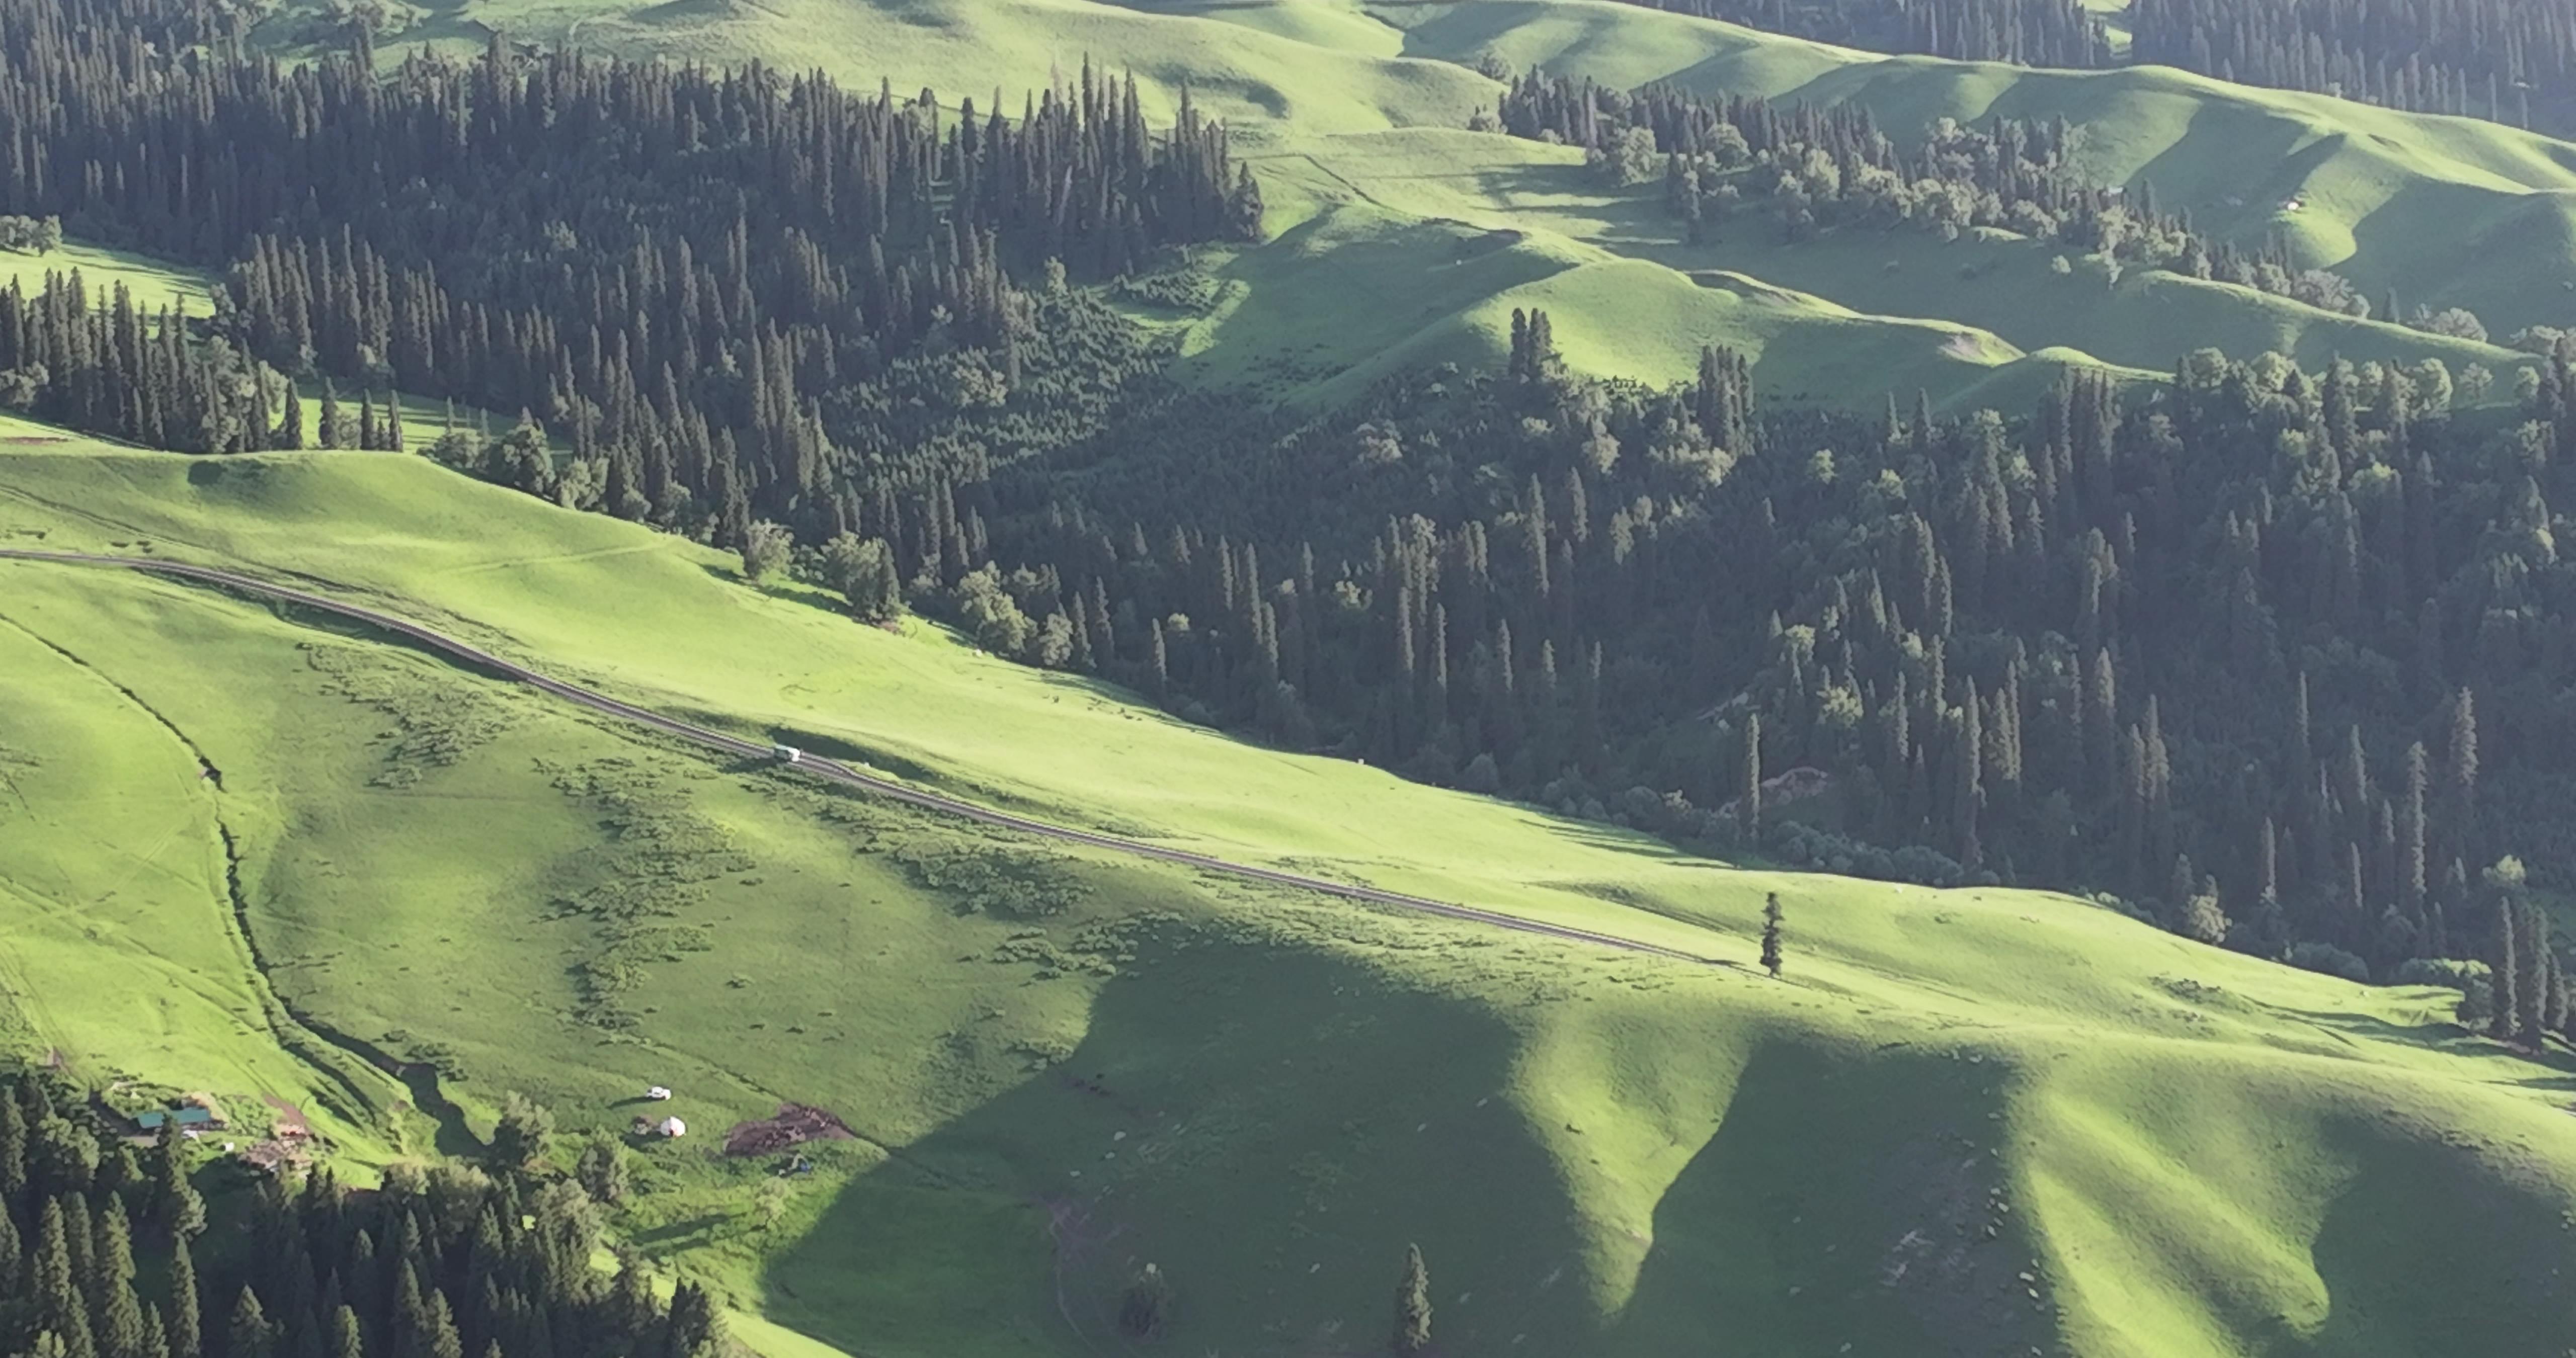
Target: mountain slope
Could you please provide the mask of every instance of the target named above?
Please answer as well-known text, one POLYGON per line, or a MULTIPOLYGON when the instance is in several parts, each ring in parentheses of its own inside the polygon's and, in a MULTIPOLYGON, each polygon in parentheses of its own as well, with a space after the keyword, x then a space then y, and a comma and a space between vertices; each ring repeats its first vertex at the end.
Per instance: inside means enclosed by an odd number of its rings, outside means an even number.
MULTIPOLYGON (((1406 784, 1340 760, 1280 755, 1179 725, 1106 689, 981 658, 920 623, 898 635, 849 623, 799 588, 749 589, 718 554, 378 454, 305 454, 198 460, 77 445, 0 453, 0 533, 13 543, 150 551, 318 582, 663 709, 868 760, 919 780, 1074 822, 1676 944, 1729 965, 1632 958, 1199 879, 1175 869, 1012 841, 705 759, 368 637, 172 583, 12 562, 0 617, 132 692, 224 767, 226 786, 130 808, 143 827, 237 824, 249 923, 280 994, 334 1031, 445 1067, 441 1088, 476 1122, 511 1088, 537 1092, 573 1127, 622 1124, 643 1083, 674 1085, 693 1134, 649 1149, 620 1228, 788 1328, 866 1354, 1083 1353, 1109 1343, 1118 1290, 1149 1259, 1174 1279, 1170 1343, 1245 1352, 1369 1344, 1405 1242, 1432 1258, 1444 1344, 1644 1355, 1700 1351, 1714 1333, 1774 1352, 2405 1353, 2441 1343, 2529 1353, 2568 1320, 2549 1271, 2575 1265, 2576 1129, 2559 1109, 2568 1075, 2459 1035, 2439 990, 2371 990, 2197 946, 2083 903, 2031 892, 1928 890, 1731 868, 1596 826, 1406 784), (862 1138, 824 1146, 773 1229, 752 1206, 769 1160, 723 1161, 702 1141, 788 1098, 832 1109, 862 1138), (1766 891, 1788 907, 1788 979, 1750 968, 1766 891)), ((12 745, 59 769, 121 736, 112 698, 31 706, 54 681, 0 668, 12 745)), ((127 1060, 123 1034, 47 1030, 80 1070, 127 1060)), ((287 1076, 243 1062, 222 1092, 265 1093, 287 1076)), ((0 858, 19 910, 26 860, 0 858)))
MULTIPOLYGON (((1905 138, 1939 118, 2067 118, 2084 127, 2079 159, 2101 183, 2151 184, 2162 206, 2190 208, 2196 226, 2252 248, 2281 235, 2302 263, 2343 271, 2378 307, 2467 306, 2498 339, 2527 325, 2576 325, 2576 147, 2480 121, 2393 113, 2323 96, 2242 88, 2157 67, 2078 73, 1865 54, 1604 0, 1479 0, 1475 4, 1168 0, 1122 5, 1089 0, 792 0, 647 6, 485 0, 404 36, 477 44, 489 30, 639 55, 763 61, 984 102, 997 83, 1006 109, 1029 90, 1072 78, 1084 56, 1142 81, 1155 116, 1166 116, 1183 91, 1225 116, 1270 181, 1273 231, 1284 235, 1330 206, 1354 204, 1572 239, 1685 272, 1722 267, 1826 299, 1856 314, 1993 331, 2021 351, 2057 349, 2160 372, 2192 346, 2278 347, 2314 365, 2335 354, 2503 367, 2520 360, 2502 351, 2336 316, 2239 288, 2175 288, 2157 280, 2089 291, 2053 276, 2045 249, 1940 251, 1928 239, 1847 236, 1783 247, 1747 235, 1694 251, 1651 205, 1651 196, 1597 190, 1572 152, 1520 143, 1473 150, 1460 128, 1500 87, 1460 65, 1486 60, 1629 86, 1661 81, 1789 101, 1865 103, 1892 134, 1905 138)), ((1492 347, 1505 304, 1471 308, 1441 302, 1446 285, 1397 283, 1389 315, 1439 310, 1492 347)), ((1336 368, 1335 393, 1355 388, 1398 357, 1363 353, 1336 368)), ((1758 379, 1781 395, 1820 385, 1785 369, 1758 379)), ((1700 330, 1683 349, 1729 338, 1722 323, 1700 330)), ((1935 397, 1954 400, 1972 386, 1933 380, 1935 397)), ((1243 277, 1288 270, 1256 256, 1243 277)), ((1846 394, 1857 405, 1880 399, 1876 385, 1846 394)))

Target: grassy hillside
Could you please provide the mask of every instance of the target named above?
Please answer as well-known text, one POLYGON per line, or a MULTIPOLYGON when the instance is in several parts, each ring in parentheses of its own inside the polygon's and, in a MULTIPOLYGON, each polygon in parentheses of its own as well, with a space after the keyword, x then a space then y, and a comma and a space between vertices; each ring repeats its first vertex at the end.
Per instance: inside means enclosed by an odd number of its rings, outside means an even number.
POLYGON ((1512 310, 1537 306, 1550 312, 1565 361, 1576 369, 1668 384, 1691 378, 1704 345, 1730 345, 1752 359, 1756 383, 1778 400, 1870 403, 1889 390, 1932 392, 1946 403, 1991 402, 2016 411, 2032 403, 2064 362, 2095 362, 2081 353, 2036 360, 1990 332, 1945 322, 1859 314, 1830 301, 1716 269, 1688 274, 1558 236, 1470 225, 1457 219, 1402 216, 1363 204, 1326 210, 1264 248, 1243 253, 1217 271, 1224 290, 1208 316, 1192 324, 1183 344, 1183 378, 1321 403, 1347 399, 1394 372, 1439 361, 1489 369, 1503 362, 1512 310))
MULTIPOLYGON (((0 853, 12 946, 43 913, 109 916, 127 846, 237 838, 245 914, 279 995, 329 1030, 446 1067, 450 1141, 513 1087, 538 1093, 572 1125, 624 1125, 645 1082, 675 1085, 692 1137, 649 1148, 621 1228, 787 1331, 869 1355, 1099 1352, 1124 1277, 1150 1259, 1174 1278, 1177 1351, 1290 1352, 1373 1349, 1402 1245, 1424 1245, 1452 1352, 1701 1353, 1714 1333, 1747 1352, 2411 1353, 2439 1346, 2534 1354, 2563 1333, 2576 1167, 2565 1058, 2536 1064, 2458 1035, 2438 990, 2372 990, 2195 946, 2080 902, 2017 891, 1944 892, 1730 868, 1599 827, 1406 784, 1349 762, 1282 755, 1184 727, 1098 686, 989 661, 920 623, 898 634, 853 625, 797 588, 751 589, 722 555, 377 454, 305 454, 205 461, 61 443, 0 452, 0 541, 154 552, 320 581, 637 700, 871 760, 908 776, 1055 818, 1663 942, 1720 960, 1700 967, 1413 919, 985 834, 684 751, 364 636, 187 586, 53 566, 0 564, 0 707, 13 780, 99 770, 129 792, 100 835, 0 853), (715 1157, 710 1135, 789 1098, 833 1109, 863 1138, 827 1146, 771 1226, 754 1204, 771 1162, 715 1157), (1791 923, 1787 981, 1750 969, 1762 893, 1780 891, 1791 923), (225 771, 220 794, 194 781, 191 744, 225 771)), ((90 1013, 19 1003, 13 1044, 51 1044, 84 1073, 154 1061, 230 1092, 320 1098, 291 1051, 216 1010, 174 1015, 169 1047, 90 1013)), ((171 928, 213 911, 203 869, 132 908, 171 928)), ((207 951, 188 970, 257 982, 207 951)))
MULTIPOLYGON (((1685 249, 1648 194, 1608 194, 1589 182, 1574 152, 1459 131, 1501 88, 1466 66, 1487 59, 1634 86, 1658 80, 1792 100, 1865 102, 1900 136, 1942 117, 2067 117, 2086 127, 2083 157, 2103 182, 2153 182, 2162 204, 2189 206, 2198 225, 2253 245, 2284 232, 2306 262, 2338 267, 2375 300, 2470 306, 2499 338, 2527 324, 2576 324, 2576 148, 2482 122, 2391 113, 2323 97, 2245 89, 2157 68, 2081 74, 1864 54, 1603 0, 976 0, 476 0, 430 5, 387 54, 413 43, 478 48, 492 32, 631 54, 767 63, 1016 106, 1027 91, 1072 78, 1085 56, 1144 83, 1153 117, 1167 116, 1183 90, 1226 117, 1265 175, 1277 245, 1243 255, 1230 268, 1244 324, 1203 326, 1195 374, 1329 401, 1416 357, 1460 357, 1498 350, 1514 298, 1429 269, 1397 268, 1444 218, 1524 235, 1531 257, 1482 272, 1517 280, 1623 257, 1660 268, 1607 270, 1554 289, 1560 331, 1619 336, 1610 352, 1642 374, 1682 371, 1708 342, 1758 346, 1770 353, 1756 380, 1774 395, 1816 393, 1873 406, 1888 388, 1926 387, 1942 404, 2001 399, 2033 383, 1992 371, 2024 352, 2163 372, 2190 347, 2280 348, 2315 366, 2333 355, 2513 364, 2513 355, 2320 312, 2246 290, 2140 277, 2115 289, 2057 276, 2041 248, 1860 235, 1783 248, 1750 225, 1709 248, 1685 249), (1683 274, 1741 273, 1812 300, 1754 317, 1698 297, 1683 274), (1309 339, 1292 318, 1303 310, 1364 318, 1309 339), (1655 328, 1623 335, 1627 305, 1640 299, 1655 328), (1849 347, 1866 357, 1810 364, 1805 356, 1849 347), (1267 332, 1272 316, 1290 319, 1290 338, 1267 332)), ((260 34, 290 50, 317 40, 313 5, 287 4, 260 34)))
MULTIPOLYGON (((1662 209, 1659 184, 1621 192, 1598 183, 1572 149, 1457 130, 1415 129, 1322 139, 1257 160, 1286 216, 1356 204, 1365 215, 1340 214, 1322 233, 1361 265, 1348 270, 1310 240, 1291 240, 1245 255, 1233 271, 1255 294, 1276 277, 1294 306, 1391 322, 1406 313, 1396 307, 1340 305, 1351 296, 1417 299, 1423 308, 1460 306, 1448 253, 1413 261, 1400 271, 1373 266, 1399 254, 1400 222, 1430 222, 1446 235, 1481 234, 1487 245, 1509 238, 1529 271, 1616 259, 1660 267, 1622 271, 1636 287, 1665 298, 1687 297, 1682 281, 1720 269, 1809 296, 1806 311, 1783 321, 1838 319, 1843 325, 1796 325, 1797 338, 1827 349, 1876 349, 1867 360, 1846 367, 1785 361, 1755 375, 1774 391, 1872 402, 1885 390, 1924 387, 1956 404, 1975 375, 1948 353, 1887 362, 1911 341, 1974 332, 1983 362, 2052 346, 2101 363, 2167 373, 2177 356, 2208 345, 2241 355, 2273 349, 2316 369, 2338 355, 2354 361, 2442 359, 2455 373, 2476 362, 2498 373, 2530 361, 2528 355, 2376 321, 2361 321, 2251 289, 2135 270, 2111 286, 2097 260, 2056 274, 2057 247, 1989 231, 1946 243, 1926 233, 1849 231, 1783 245, 1762 222, 1743 220, 1700 247, 1683 243, 1680 222, 1662 209)), ((1688 372, 1701 342, 1760 347, 1759 339, 1715 316, 1692 319, 1672 333, 1633 328, 1631 318, 1690 309, 1680 302, 1628 307, 1626 293, 1602 291, 1541 304, 1585 308, 1569 315, 1576 328, 1625 333, 1608 352, 1568 351, 1577 367, 1663 376, 1688 372)), ((1369 330, 1337 324, 1331 334, 1352 350, 1369 352, 1369 330)), ((1506 331, 1486 331, 1486 343, 1499 346, 1506 331)))
POLYGON ((2191 207, 2196 225, 2252 244, 2285 232, 2305 264, 2336 267, 2376 300, 2393 287, 2403 305, 2469 306, 2500 336, 2526 325, 2576 323, 2576 145, 2478 120, 2395 112, 2319 95, 2242 87, 2161 67, 2073 73, 1857 53, 1601 0, 1476 0, 1472 3, 1380 5, 1372 12, 1406 29, 1406 53, 1468 62, 1491 55, 1516 69, 1538 68, 1626 87, 1656 82, 1814 103, 1862 102, 1897 134, 1941 118, 2065 118, 2086 128, 2081 158, 2102 183, 2152 182, 2161 205, 2191 207), (2293 195, 2304 201, 2296 214, 2277 211, 2293 195))

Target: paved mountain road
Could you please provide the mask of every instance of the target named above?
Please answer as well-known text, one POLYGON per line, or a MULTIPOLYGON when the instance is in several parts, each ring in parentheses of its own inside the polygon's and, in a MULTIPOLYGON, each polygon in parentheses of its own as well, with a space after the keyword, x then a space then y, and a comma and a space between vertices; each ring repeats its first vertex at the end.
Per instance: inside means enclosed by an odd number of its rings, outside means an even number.
MULTIPOLYGON (((919 807, 1046 838, 1359 901, 1555 939, 1709 965, 1723 965, 1713 959, 1633 939, 1523 918, 1500 912, 1255 866, 1023 817, 910 786, 808 753, 793 764, 777 764, 919 807)), ((159 559, 0 548, 0 559, 128 569, 192 580, 349 618, 410 639, 443 654, 530 685, 572 703, 633 722, 713 750, 753 759, 773 759, 773 747, 687 723, 549 676, 391 614, 225 570, 159 559)))

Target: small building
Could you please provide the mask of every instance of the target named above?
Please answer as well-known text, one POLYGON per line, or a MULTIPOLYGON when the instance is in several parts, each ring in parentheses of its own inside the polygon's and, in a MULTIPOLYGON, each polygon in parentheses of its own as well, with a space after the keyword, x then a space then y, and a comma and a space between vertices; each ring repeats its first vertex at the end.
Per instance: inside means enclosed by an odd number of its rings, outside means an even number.
POLYGON ((686 1126, 682 1119, 673 1116, 664 1118, 658 1125, 656 1129, 659 1135, 669 1139, 677 1139, 685 1136, 686 1126))
POLYGON ((657 1085, 648 1087, 645 1096, 649 1101, 667 1101, 673 1097, 672 1092, 669 1088, 657 1085))

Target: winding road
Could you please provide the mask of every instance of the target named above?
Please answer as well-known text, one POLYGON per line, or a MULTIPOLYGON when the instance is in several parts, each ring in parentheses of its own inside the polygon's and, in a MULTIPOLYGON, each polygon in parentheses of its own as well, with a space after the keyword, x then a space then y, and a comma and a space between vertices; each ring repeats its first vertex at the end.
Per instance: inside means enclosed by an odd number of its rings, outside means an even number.
MULTIPOLYGON (((1041 837, 1263 882, 1560 940, 1714 966, 1723 964, 1715 959, 1628 938, 1523 918, 1505 913, 1250 865, 1015 815, 917 788, 806 752, 795 763, 776 762, 780 770, 798 770, 911 805, 1041 837)), ((128 569, 196 581, 351 619, 401 636, 466 663, 527 684, 579 706, 630 721, 712 750, 750 759, 774 760, 774 747, 687 723, 549 676, 394 615, 225 570, 160 559, 0 548, 0 559, 128 569)))

